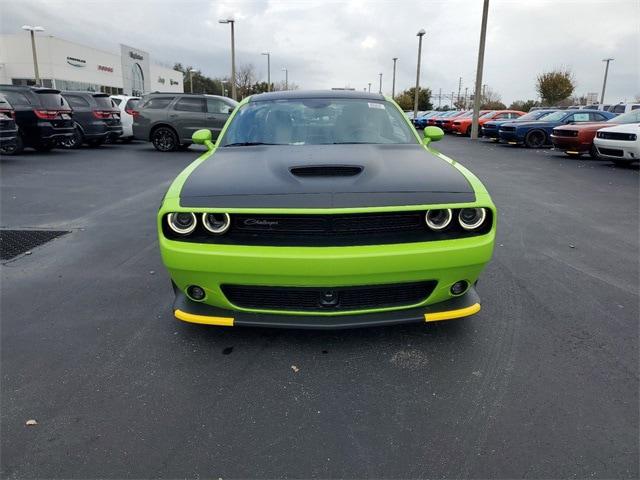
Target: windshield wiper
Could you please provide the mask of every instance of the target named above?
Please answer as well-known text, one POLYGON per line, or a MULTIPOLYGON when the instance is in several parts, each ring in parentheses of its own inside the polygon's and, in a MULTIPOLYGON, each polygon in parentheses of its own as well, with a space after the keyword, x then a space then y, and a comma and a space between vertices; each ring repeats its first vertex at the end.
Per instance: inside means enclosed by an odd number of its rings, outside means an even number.
POLYGON ((271 143, 261 142, 235 142, 237 143, 232 143, 224 145, 224 147, 245 146, 249 146, 268 145, 284 145, 282 144, 271 143))

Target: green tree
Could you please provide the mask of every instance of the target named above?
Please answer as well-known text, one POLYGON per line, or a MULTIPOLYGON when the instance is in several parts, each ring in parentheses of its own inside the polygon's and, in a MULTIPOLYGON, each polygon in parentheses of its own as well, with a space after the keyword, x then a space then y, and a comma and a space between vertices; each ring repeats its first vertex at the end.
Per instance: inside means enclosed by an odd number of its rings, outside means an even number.
MULTIPOLYGON (((415 86, 400 93, 395 99, 401 108, 406 111, 413 110, 414 106, 414 98, 415 86)), ((432 93, 429 88, 419 88, 418 95, 418 111, 432 110, 433 106, 430 100, 432 93)))
POLYGON ((522 111, 529 112, 533 107, 540 106, 540 103, 534 100, 518 100, 513 102, 509 107, 509 109, 522 111))
POLYGON ((541 99, 543 105, 554 105, 570 97, 575 90, 576 84, 572 72, 568 69, 557 69, 552 71, 543 73, 537 76, 536 89, 541 99))

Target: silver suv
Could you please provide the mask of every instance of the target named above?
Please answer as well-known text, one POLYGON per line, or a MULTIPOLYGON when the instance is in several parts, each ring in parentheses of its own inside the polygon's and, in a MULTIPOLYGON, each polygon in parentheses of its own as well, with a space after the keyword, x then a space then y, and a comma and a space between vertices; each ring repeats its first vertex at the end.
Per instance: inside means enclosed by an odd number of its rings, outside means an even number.
POLYGON ((156 149, 165 152, 187 147, 192 143, 191 136, 197 130, 205 128, 212 132, 212 138, 216 139, 237 103, 232 99, 220 96, 200 94, 164 93, 153 93, 142 97, 139 107, 132 111, 133 118, 133 134, 136 139, 147 141, 151 141, 156 149))

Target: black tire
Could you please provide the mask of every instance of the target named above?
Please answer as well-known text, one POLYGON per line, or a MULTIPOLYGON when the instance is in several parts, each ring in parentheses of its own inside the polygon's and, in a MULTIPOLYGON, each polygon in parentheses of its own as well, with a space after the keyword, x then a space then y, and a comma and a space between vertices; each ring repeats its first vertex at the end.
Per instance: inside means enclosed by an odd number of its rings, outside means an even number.
POLYGON ((90 139, 92 140, 87 140, 87 144, 92 148, 96 148, 104 144, 106 139, 90 139))
POLYGON ((77 149, 81 147, 84 142, 84 136, 81 129, 77 125, 74 130, 74 136, 63 140, 58 143, 64 148, 73 149, 77 149))
POLYGON ((16 155, 22 152, 24 148, 24 143, 20 134, 18 134, 15 141, 14 145, 7 145, 0 148, 0 154, 5 155, 16 155))
POLYGON ((179 142, 178 137, 176 133, 172 128, 168 127, 158 127, 152 132, 151 136, 151 140, 154 146, 158 151, 165 152, 175 151, 179 147, 179 142))
POLYGON ((469 126, 466 131, 465 135, 470 137, 471 135, 472 126, 469 126))
POLYGON ((547 144, 547 136, 545 132, 541 130, 533 130, 529 132, 525 137, 524 144, 529 148, 541 148, 547 144))
POLYGON ((590 149, 589 154, 592 159, 599 159, 599 154, 595 144, 592 144, 591 148, 590 149))

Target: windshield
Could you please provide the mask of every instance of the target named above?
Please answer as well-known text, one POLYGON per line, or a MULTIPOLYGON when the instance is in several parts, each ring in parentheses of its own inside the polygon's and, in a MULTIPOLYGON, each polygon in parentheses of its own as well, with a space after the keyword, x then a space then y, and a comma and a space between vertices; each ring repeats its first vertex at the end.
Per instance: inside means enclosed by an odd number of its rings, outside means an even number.
POLYGON ((98 107, 99 108, 106 109, 110 109, 114 107, 115 107, 113 100, 109 98, 111 97, 105 96, 94 96, 95 101, 98 107))
POLYGON ((287 99, 250 102, 244 105, 237 111, 220 143, 222 147, 235 146, 269 144, 274 145, 341 144, 363 143, 368 144, 418 144, 416 137, 399 110, 392 104, 383 100, 360 99, 312 98, 287 99))
POLYGON ((640 122, 640 110, 633 110, 631 111, 613 118, 608 120, 608 122, 613 123, 619 124, 634 123, 640 122))
POLYGON ((494 111, 489 111, 485 113, 479 118, 484 118, 493 116, 496 112, 494 111))
POLYGON ((557 111, 545 116, 544 115, 544 120, 552 122, 561 120, 563 118, 567 115, 567 111, 557 111))
POLYGON ((548 115, 553 112, 546 111, 542 111, 536 110, 538 111, 532 111, 524 115, 519 117, 517 120, 519 121, 523 121, 536 120, 548 115))

